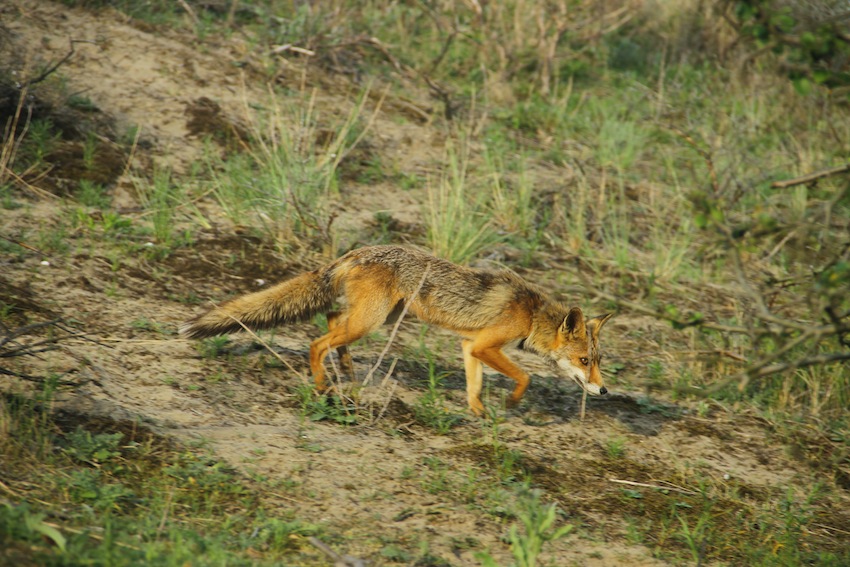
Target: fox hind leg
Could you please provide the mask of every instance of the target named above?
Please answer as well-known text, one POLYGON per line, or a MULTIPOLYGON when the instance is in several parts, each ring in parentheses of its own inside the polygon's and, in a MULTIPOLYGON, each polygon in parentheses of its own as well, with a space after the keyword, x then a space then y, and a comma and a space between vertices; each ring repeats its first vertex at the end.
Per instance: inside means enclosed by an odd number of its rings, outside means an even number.
MULTIPOLYGON (((353 361, 348 349, 347 345, 341 345, 336 348, 339 358, 340 364, 344 373, 351 378, 355 378, 353 361)), ((339 323, 342 313, 336 311, 327 313, 327 320, 329 332, 333 330, 339 323)))
POLYGON ((381 326, 396 304, 389 296, 375 296, 374 291, 367 288, 348 290, 347 296, 350 307, 344 312, 335 317, 333 325, 329 324, 329 333, 313 341, 310 347, 310 365, 316 387, 320 392, 326 389, 323 363, 330 349, 337 349, 339 354, 341 347, 345 347, 381 326))

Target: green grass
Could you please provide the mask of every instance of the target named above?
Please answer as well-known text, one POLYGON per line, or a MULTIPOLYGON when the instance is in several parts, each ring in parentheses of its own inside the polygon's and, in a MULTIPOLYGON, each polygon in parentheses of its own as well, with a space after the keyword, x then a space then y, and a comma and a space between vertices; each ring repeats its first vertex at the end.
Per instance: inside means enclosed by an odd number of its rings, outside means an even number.
POLYGON ((451 144, 446 146, 446 168, 438 180, 430 180, 427 188, 428 200, 424 212, 428 233, 428 242, 432 251, 438 256, 454 262, 464 264, 503 239, 494 229, 490 220, 483 191, 471 187, 468 177, 470 153, 469 146, 461 140, 458 148, 451 144))
POLYGON ((152 233, 156 244, 165 249, 172 248, 177 242, 178 236, 175 224, 177 217, 177 208, 185 203, 186 199, 185 188, 173 176, 172 172, 166 168, 159 168, 154 171, 152 181, 143 180, 137 183, 137 192, 140 200, 146 211, 146 218, 152 227, 152 233))
POLYGON ((317 91, 305 92, 296 97, 283 97, 271 92, 267 106, 257 111, 246 108, 246 119, 254 143, 248 151, 221 159, 211 156, 208 160, 215 196, 228 217, 237 225, 260 226, 260 233, 284 249, 301 239, 318 240, 331 252, 336 252, 336 235, 333 227, 332 202, 338 192, 338 171, 342 162, 367 133, 370 119, 365 115, 369 92, 366 88, 352 102, 347 114, 340 119, 328 120, 317 111, 317 91))
POLYGON ((450 432, 454 426, 463 420, 463 416, 449 410, 446 406, 445 394, 442 383, 445 376, 437 372, 433 355, 428 357, 428 388, 425 393, 420 396, 413 407, 414 414, 418 422, 432 429, 439 434, 444 435, 450 432))
POLYGON ((265 508, 261 496, 263 488, 200 450, 179 447, 134 424, 112 424, 110 433, 102 430, 103 424, 80 422, 74 426, 54 422, 47 410, 53 397, 53 387, 49 382, 42 393, 31 399, 7 394, 0 400, 0 441, 7 499, 0 503, 0 546, 7 561, 24 560, 44 565, 122 564, 179 565, 200 560, 202 565, 244 563, 273 565, 295 560, 307 536, 323 533, 320 525, 299 519, 280 507, 265 508), (25 487, 13 479, 27 478, 25 487))

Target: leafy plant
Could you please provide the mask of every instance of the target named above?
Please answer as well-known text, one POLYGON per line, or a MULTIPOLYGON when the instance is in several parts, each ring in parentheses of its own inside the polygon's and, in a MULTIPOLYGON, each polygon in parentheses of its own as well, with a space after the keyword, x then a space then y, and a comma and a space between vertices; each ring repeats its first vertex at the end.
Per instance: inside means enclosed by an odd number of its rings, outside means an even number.
MULTIPOLYGON (((555 528, 559 508, 554 504, 544 505, 541 501, 541 492, 537 490, 530 490, 520 496, 515 513, 519 522, 512 524, 508 536, 511 546, 511 551, 518 567, 534 567, 538 564, 539 558, 545 544, 561 539, 570 533, 574 528, 571 523, 555 528), (523 529, 520 531, 520 523, 523 529)), ((487 567, 494 567, 498 565, 489 554, 483 552, 475 555, 487 567)))
POLYGON ((354 425, 358 422, 357 406, 349 400, 344 400, 338 396, 326 394, 318 394, 312 386, 306 385, 299 388, 301 403, 302 415, 311 421, 323 421, 327 420, 344 425, 354 425))
POLYGON ((3 502, 0 506, 0 542, 9 547, 19 540, 29 541, 34 543, 46 538, 50 541, 62 552, 66 552, 67 538, 54 526, 45 521, 45 514, 31 511, 27 504, 15 505, 9 502, 3 502))
POLYGON ((102 208, 106 208, 110 205, 110 200, 106 192, 104 187, 86 179, 81 179, 76 194, 77 198, 81 204, 89 207, 102 208))
POLYGON ((230 337, 223 335, 218 335, 220 336, 209 337, 200 341, 195 345, 202 357, 207 358, 214 358, 221 355, 225 352, 227 346, 230 342, 230 337))
POLYGON ((83 503, 103 512, 120 510, 123 505, 128 504, 135 499, 135 493, 130 489, 121 483, 109 482, 104 472, 94 469, 82 469, 73 471, 65 483, 69 494, 72 500, 78 503, 83 503))
POLYGON ((623 457, 625 453, 625 449, 626 439, 619 437, 608 439, 605 446, 605 450, 608 457, 614 459, 618 459, 623 457))
POLYGON ((781 2, 774 0, 737 0, 723 3, 731 8, 734 22, 740 36, 755 43, 760 52, 771 51, 779 56, 782 69, 793 82, 795 89, 802 94, 808 94, 814 85, 824 85, 832 88, 850 86, 850 71, 845 62, 850 54, 850 38, 840 20, 847 15, 846 7, 839 2, 822 1, 818 2, 781 2))
POLYGON ((65 453, 75 459, 98 467, 106 465, 110 470, 120 466, 118 463, 121 457, 121 444, 124 434, 119 432, 111 434, 104 433, 100 434, 93 434, 83 428, 79 427, 65 437, 69 445, 65 449, 65 453))

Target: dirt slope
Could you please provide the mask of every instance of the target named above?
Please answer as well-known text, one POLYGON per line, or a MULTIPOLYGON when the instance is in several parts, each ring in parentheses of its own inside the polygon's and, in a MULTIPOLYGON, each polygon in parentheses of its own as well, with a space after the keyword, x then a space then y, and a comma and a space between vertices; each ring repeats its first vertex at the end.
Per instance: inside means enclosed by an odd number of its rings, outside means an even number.
MULTIPOLYGON (((283 482, 275 498, 298 517, 322 524, 347 537, 345 553, 371 558, 377 565, 390 561, 380 553, 388 541, 415 551, 424 545, 450 565, 478 565, 474 553, 486 548, 503 562, 511 556, 502 538, 508 526, 492 509, 495 472, 510 450, 520 457, 513 474, 530 476, 581 530, 548 548, 546 559, 556 565, 656 565, 652 547, 663 542, 635 542, 624 519, 668 514, 673 501, 699 509, 695 474, 727 487, 743 501, 766 502, 819 473, 788 453, 761 421, 707 408, 703 413, 668 402, 648 402, 640 392, 641 376, 619 377, 607 399, 590 401, 585 421, 578 421, 579 390, 558 381, 543 364, 519 355, 536 376, 524 406, 497 425, 468 417, 447 435, 438 435, 416 421, 412 408, 428 384, 424 362, 415 358, 421 327, 406 322, 389 358, 400 357, 397 387, 369 385, 359 401, 372 417, 355 426, 308 419, 297 390, 306 379, 307 344, 319 332, 311 325, 292 325, 274 335, 277 352, 301 374, 296 375, 244 337, 237 338, 217 357, 203 357, 194 343, 175 338, 176 325, 201 309, 184 301, 189 296, 218 299, 315 265, 316 258, 285 258, 228 227, 209 202, 202 205, 215 226, 194 244, 159 263, 140 257, 111 258, 81 230, 65 234, 69 254, 44 257, 35 253, 1 261, 5 296, 26 297, 40 308, 77 322, 92 340, 74 339, 44 358, 24 361, 22 369, 31 374, 57 372, 84 385, 60 394, 60 404, 65 410, 135 420, 183 440, 204 440, 217 455, 238 467, 283 482), (674 487, 672 492, 647 491, 640 497, 618 480, 674 487)), ((224 117, 241 117, 247 100, 262 100, 267 90, 241 63, 251 60, 251 48, 237 37, 204 42, 203 48, 171 31, 139 29, 108 9, 95 14, 39 0, 17 5, 16 16, 4 22, 29 63, 56 61, 67 53, 70 39, 82 41, 62 70, 72 92, 85 93, 119 132, 140 126, 140 143, 128 170, 159 162, 184 173, 202 156, 203 146, 191 122, 200 99, 213 101, 224 117)), ((415 173, 439 168, 439 130, 426 122, 396 120, 399 108, 388 105, 373 128, 372 149, 404 172, 415 173)), ((350 186, 340 210, 355 236, 377 210, 389 210, 395 218, 416 224, 420 206, 415 194, 382 183, 375 187, 350 186)), ((3 234, 31 242, 36 231, 57 226, 69 207, 60 199, 32 199, 24 208, 3 212, 3 234)), ((457 340, 432 329, 426 344, 446 362, 446 387, 453 412, 464 413, 462 366, 457 340)), ((351 85, 311 68, 307 82, 320 87, 319 106, 328 112, 351 104, 351 85)), ((617 337, 644 323, 623 314, 608 323, 606 348, 617 358, 617 337)), ((355 361, 361 378, 384 346, 382 336, 355 348, 355 361)), ((114 203, 130 210, 137 205, 131 181, 125 173, 114 184, 114 203)), ((494 377, 490 396, 497 396, 508 384, 494 377)), ((825 524, 847 519, 847 512, 836 512, 825 524)), ((293 71, 292 84, 305 80, 300 72, 293 71)), ((9 380, 4 387, 21 388, 25 384, 9 380)), ((730 502, 727 512, 741 512, 730 502)))

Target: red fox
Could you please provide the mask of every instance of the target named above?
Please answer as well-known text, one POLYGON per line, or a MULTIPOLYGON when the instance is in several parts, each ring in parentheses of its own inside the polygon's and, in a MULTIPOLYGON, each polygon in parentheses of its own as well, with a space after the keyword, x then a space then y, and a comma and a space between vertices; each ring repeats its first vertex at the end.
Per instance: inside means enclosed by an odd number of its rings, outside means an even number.
POLYGON ((385 245, 355 249, 323 267, 297 276, 264 290, 233 299, 187 322, 180 327, 180 334, 190 338, 199 338, 240 331, 243 324, 250 329, 265 329, 288 323, 307 320, 319 313, 327 314, 329 332, 310 344, 310 366, 317 388, 321 391, 326 388, 323 362, 332 347, 337 349, 343 370, 353 376, 352 360, 346 346, 386 323, 394 323, 407 304, 408 311, 421 320, 453 331, 460 335, 465 369, 469 408, 480 417, 485 411, 480 398, 484 364, 514 380, 517 384, 508 400, 508 406, 518 404, 529 385, 531 377, 502 352, 503 347, 513 342, 551 362, 593 396, 607 393, 600 371, 599 332, 611 314, 586 319, 579 307, 566 308, 510 270, 486 270, 463 267, 410 247, 385 245))

